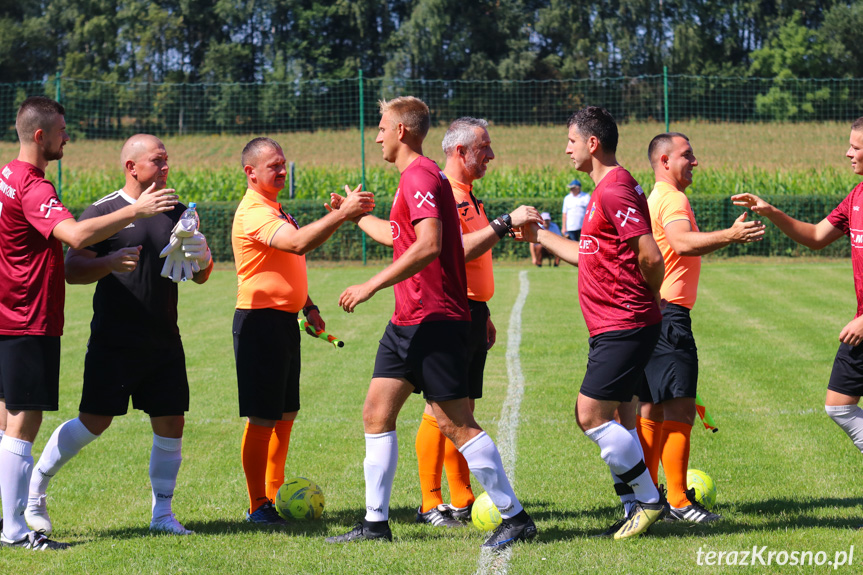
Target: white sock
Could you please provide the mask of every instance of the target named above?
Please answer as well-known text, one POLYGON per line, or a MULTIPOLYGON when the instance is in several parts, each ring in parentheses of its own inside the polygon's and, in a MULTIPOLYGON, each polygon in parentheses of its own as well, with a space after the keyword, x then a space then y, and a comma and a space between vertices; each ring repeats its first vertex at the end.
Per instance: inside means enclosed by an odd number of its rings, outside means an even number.
POLYGON ((846 405, 844 406, 825 406, 826 412, 845 432, 851 439, 858 449, 863 453, 863 410, 857 405, 846 405))
POLYGON ((84 447, 99 437, 91 433, 77 417, 60 425, 53 433, 49 439, 33 471, 29 486, 30 496, 40 496, 46 493, 49 482, 60 469, 84 447))
MULTIPOLYGON (((631 488, 612 472, 611 474, 614 482, 616 491, 624 508, 625 516, 628 517, 631 515, 632 509, 637 500, 634 493, 631 488)), ((628 431, 638 445, 643 460, 643 449, 636 429, 632 429, 628 431)))
POLYGON ((388 521, 389 507, 398 458, 398 448, 396 432, 392 431, 379 434, 365 434, 366 448, 366 456, 364 460, 364 469, 366 492, 366 521, 375 522, 388 521))
POLYGON ((154 521, 172 514, 172 500, 182 459, 182 438, 167 438, 154 434, 149 467, 149 473, 152 490, 152 517, 154 521))
POLYGON ((613 474, 631 487, 637 500, 646 503, 655 503, 659 501, 659 494, 645 465, 638 441, 625 428, 615 421, 610 421, 598 427, 585 431, 585 435, 600 447, 602 459, 606 462, 613 474))
POLYGON ((466 460, 470 470, 476 477, 504 518, 510 518, 521 512, 523 508, 516 496, 506 475, 500 455, 496 445, 484 431, 464 444, 459 450, 466 460))
POLYGON ((0 498, 2 502, 4 522, 3 527, 3 537, 9 541, 16 541, 22 539, 30 530, 24 518, 24 511, 26 507, 28 498, 28 486, 33 465, 32 450, 32 443, 5 435, 0 441, 0 498))

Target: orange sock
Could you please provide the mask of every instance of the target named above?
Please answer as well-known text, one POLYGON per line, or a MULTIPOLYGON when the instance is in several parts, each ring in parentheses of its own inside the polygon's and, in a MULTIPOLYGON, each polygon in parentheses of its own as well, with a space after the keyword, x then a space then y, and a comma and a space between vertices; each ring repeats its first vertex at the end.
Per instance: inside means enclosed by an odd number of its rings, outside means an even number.
POLYGON ((662 451, 661 442, 661 436, 663 429, 663 422, 652 420, 636 415, 637 423, 636 427, 644 456, 644 460, 654 484, 658 484, 658 470, 662 451))
POLYGON ((461 508, 469 506, 474 502, 475 498, 471 488, 470 479, 470 471, 466 460, 464 457, 450 440, 446 438, 445 443, 445 450, 444 462, 449 488, 451 503, 454 507, 461 508))
POLYGON ((667 436, 662 452, 662 464, 667 479, 668 501, 672 507, 681 508, 690 504, 685 495, 686 487, 686 475, 689 461, 691 425, 675 421, 666 420, 663 425, 663 432, 667 436))
POLYGON ((254 512, 261 505, 267 501, 266 486, 266 477, 268 446, 273 432, 272 428, 252 424, 247 422, 243 436, 241 450, 242 465, 245 474, 250 502, 249 508, 250 512, 254 512))
POLYGON ((268 499, 274 501, 279 488, 285 483, 285 464, 290 441, 290 436, 294 420, 285 421, 279 420, 275 425, 269 442, 268 451, 268 456, 266 472, 266 491, 268 499))
POLYGON ((417 434, 415 444, 417 456, 422 497, 422 512, 426 512, 443 503, 441 491, 441 486, 444 458, 444 448, 445 436, 441 433, 436 419, 432 416, 424 413, 417 434))

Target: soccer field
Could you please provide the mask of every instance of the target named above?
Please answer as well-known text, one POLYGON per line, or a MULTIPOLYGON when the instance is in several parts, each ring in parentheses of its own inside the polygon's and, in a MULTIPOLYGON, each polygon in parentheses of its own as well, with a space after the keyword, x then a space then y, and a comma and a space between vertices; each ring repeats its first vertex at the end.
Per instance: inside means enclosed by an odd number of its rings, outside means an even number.
MULTIPOLYGON (((695 424, 690 465, 711 474, 718 486, 717 510, 725 519, 712 527, 658 524, 639 540, 623 542, 590 538, 615 520, 621 511, 597 448, 578 430, 573 417, 574 400, 586 365, 587 334, 577 303, 575 268, 503 264, 496 267, 496 295, 490 304, 499 339, 488 358, 484 398, 477 403, 477 419, 513 461, 515 491, 536 521, 540 534, 533 543, 516 545, 505 561, 484 571, 502 573, 774 573, 834 571, 830 563, 854 549, 853 566, 842 565, 836 571, 856 574, 863 563, 863 506, 859 451, 823 411, 823 400, 840 329, 854 316, 855 303, 850 261, 716 260, 704 263, 693 324, 701 362, 700 392, 721 431, 712 435, 695 424), (523 396, 516 411, 507 396, 518 391, 516 378, 511 384, 508 363, 523 372, 523 396), (708 552, 734 553, 736 567, 708 565, 708 552), (763 548, 752 567, 740 566, 744 551, 763 548), (825 561, 821 567, 793 567, 794 557, 825 561), (522 292, 522 314, 511 313, 522 292), (520 347, 507 348, 514 336, 520 337, 520 347)), ((147 418, 138 411, 116 419, 112 427, 66 466, 53 481, 47 497, 57 539, 75 544, 70 551, 40 554, 0 548, 0 574, 75 573, 475 573, 478 569, 483 534, 472 528, 450 531, 413 523, 420 497, 413 440, 424 407, 419 397, 409 399, 398 423, 400 458, 390 513, 395 542, 332 546, 322 538, 348 530, 364 509, 362 405, 380 335, 393 309, 392 290, 385 290, 347 316, 335 305, 342 288, 368 279, 379 267, 350 265, 309 269, 310 291, 332 333, 347 342, 343 349, 303 337, 302 408, 293 432, 286 474, 307 476, 320 484, 327 498, 322 521, 292 523, 285 529, 262 528, 241 521, 247 501, 239 454, 243 423, 238 416, 231 331, 236 279, 232 269, 217 270, 206 285, 181 284, 180 325, 186 350, 192 395, 174 509, 179 519, 198 534, 188 537, 148 535, 150 496, 147 468, 152 435, 147 418)), ((37 458, 54 427, 77 414, 93 286, 67 286, 66 328, 63 340, 60 411, 46 414, 33 454, 37 458)))

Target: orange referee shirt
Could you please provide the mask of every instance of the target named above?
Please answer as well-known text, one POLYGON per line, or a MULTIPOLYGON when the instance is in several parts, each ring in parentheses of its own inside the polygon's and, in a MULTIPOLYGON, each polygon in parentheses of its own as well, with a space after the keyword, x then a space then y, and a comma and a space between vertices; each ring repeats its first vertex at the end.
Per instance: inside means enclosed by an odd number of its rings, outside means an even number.
MULTIPOLYGON (((486 227, 489 223, 482 204, 471 193, 472 187, 449 177, 457 207, 463 235, 486 227)), ((467 294, 469 299, 476 301, 488 302, 494 294, 494 282, 491 249, 477 258, 466 263, 467 283, 467 294)))
POLYGON ((248 188, 235 214, 232 230, 232 244, 238 279, 237 309, 252 309, 271 308, 295 313, 300 311, 307 301, 308 291, 305 256, 288 253, 269 246, 273 236, 284 225, 292 225, 298 229, 298 225, 292 216, 283 211, 280 203, 271 200, 248 188))
POLYGON ((671 247, 665 233, 665 226, 672 222, 680 220, 689 220, 692 231, 699 231, 690 203, 686 194, 665 182, 656 182, 648 200, 653 236, 662 253, 665 266, 665 274, 660 293, 668 302, 692 309, 696 300, 701 264, 701 256, 679 256, 671 247))

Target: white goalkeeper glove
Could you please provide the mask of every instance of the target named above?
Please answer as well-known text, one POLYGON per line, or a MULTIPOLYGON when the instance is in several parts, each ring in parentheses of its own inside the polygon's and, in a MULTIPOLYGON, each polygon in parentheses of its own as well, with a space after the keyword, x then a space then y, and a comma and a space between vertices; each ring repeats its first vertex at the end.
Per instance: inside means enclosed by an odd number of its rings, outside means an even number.
POLYGON ((184 237, 182 240, 182 249, 186 258, 192 262, 194 272, 196 273, 205 268, 209 265, 212 258, 211 253, 204 235, 197 230, 191 237, 184 237))
POLYGON ((180 248, 184 239, 191 238, 196 232, 195 226, 194 222, 180 220, 172 230, 169 242, 160 254, 159 258, 167 258, 161 272, 161 277, 167 277, 176 283, 190 279, 194 272, 191 261, 187 260, 183 252, 180 248))

